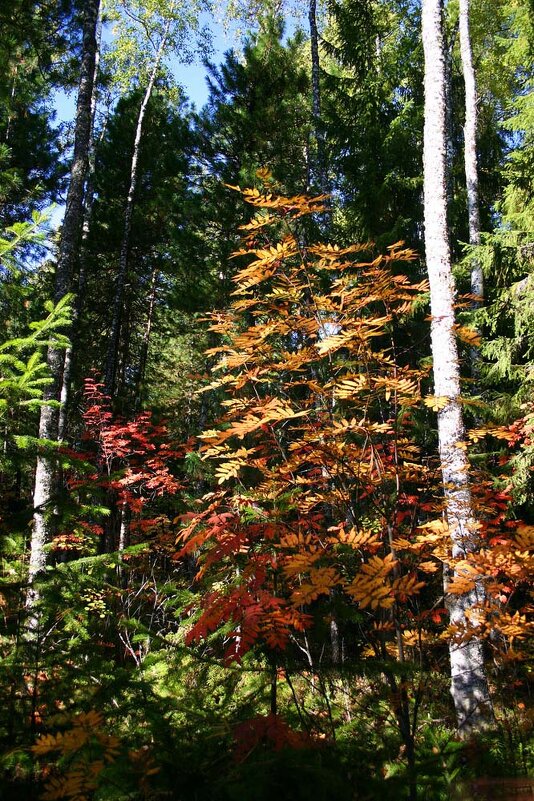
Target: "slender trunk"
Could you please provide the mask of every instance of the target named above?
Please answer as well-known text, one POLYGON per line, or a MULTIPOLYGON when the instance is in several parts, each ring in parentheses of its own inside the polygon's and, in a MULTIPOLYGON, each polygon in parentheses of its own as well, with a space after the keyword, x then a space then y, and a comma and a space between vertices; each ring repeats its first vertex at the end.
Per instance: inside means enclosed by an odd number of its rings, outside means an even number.
POLYGON ((97 100, 97 83, 100 60, 100 48, 102 29, 102 20, 101 9, 99 9, 96 33, 96 46, 91 103, 91 114, 89 144, 87 163, 87 179, 85 189, 81 244, 79 255, 78 289, 74 306, 70 340, 70 344, 65 351, 62 380, 58 426, 58 439, 64 439, 67 432, 67 416, 71 377, 73 365, 73 356, 75 348, 75 340, 77 336, 77 325, 82 312, 86 282, 86 257, 84 250, 88 237, 94 197, 95 146, 94 135, 94 129, 97 100))
MULTIPOLYGON (((480 231, 479 198, 477 154, 477 98, 475 72, 473 62, 469 24, 469 0, 460 0, 459 7, 459 20, 460 48, 465 91, 464 152, 464 157, 469 233, 469 245, 480 245, 481 238, 480 231)), ((484 292, 484 282, 482 266, 480 260, 475 257, 471 263, 471 293, 481 300, 474 302, 475 308, 483 300, 484 292)), ((480 370, 480 355, 478 349, 472 348, 470 353, 472 374, 475 379, 479 378, 480 370)))
POLYGON ((7 121, 5 136, 4 141, 6 144, 9 142, 11 131, 11 127, 14 116, 13 108, 16 92, 16 87, 18 71, 18 67, 16 64, 13 70, 13 77, 12 86, 10 94, 10 100, 7 121))
POLYGON ((135 398, 135 408, 138 410, 141 404, 142 387, 145 376, 153 319, 157 291, 158 269, 154 268, 152 274, 149 301, 149 305, 146 324, 142 342, 136 385, 135 398))
POLYGON ((314 170, 316 179, 321 192, 327 192, 327 182, 325 158, 325 145, 321 119, 320 67, 319 42, 316 14, 317 0, 309 0, 308 14, 310 35, 311 63, 312 112, 313 130, 316 149, 314 170))
MULTIPOLYGON (((461 446, 464 439, 463 415, 460 399, 460 379, 457 347, 454 331, 454 299, 455 289, 451 269, 446 213, 445 72, 442 27, 442 10, 440 0, 422 0, 422 29, 425 63, 424 180, 424 210, 426 259, 430 285, 432 324, 431 331, 435 395, 447 398, 447 404, 438 414, 439 451, 443 480, 447 519, 452 541, 452 558, 459 558, 476 549, 477 543, 474 528, 473 504, 469 482, 469 465, 465 451, 461 446)), ((483 658, 482 643, 473 637, 468 643, 450 643, 451 691, 456 710, 459 731, 463 734, 482 728, 491 718, 491 709, 483 658)), ((469 613, 484 600, 479 587, 461 596, 449 596, 448 603, 451 623, 461 626, 467 625, 469 613)))
MULTIPOLYGON (((96 31, 100 0, 86 0, 83 28, 83 46, 76 114, 74 149, 56 273, 55 288, 56 303, 68 293, 78 252, 83 216, 83 198, 91 131, 91 105, 97 44, 96 31)), ((39 597, 33 583, 35 577, 44 570, 46 560, 45 545, 53 534, 53 522, 47 517, 55 486, 55 461, 44 454, 37 458, 34 495, 34 527, 32 535, 29 571, 29 588, 26 606, 31 609, 39 597)), ((47 357, 48 366, 52 381, 45 393, 45 400, 59 400, 63 366, 63 353, 56 348, 49 347, 47 357)), ((58 430, 58 409, 45 405, 40 412, 39 437, 50 440, 57 440, 58 430)))
POLYGON ((169 34, 171 22, 169 18, 158 48, 138 115, 130 171, 130 184, 125 208, 123 232, 119 260, 119 268, 117 276, 111 326, 104 381, 106 394, 112 397, 115 383, 121 322, 121 314, 128 273, 128 263, 135 193, 138 179, 138 167, 140 146, 147 107, 150 100, 169 34))
MULTIPOLYGON (((465 90, 464 155, 469 227, 469 243, 473 245, 480 245, 480 226, 478 176, 476 141, 477 135, 477 99, 476 86, 469 29, 469 0, 460 0, 459 28, 461 56, 465 90)), ((474 264, 471 278, 472 292, 483 297, 483 277, 480 265, 474 264)))
POLYGON ((446 175, 447 197, 447 207, 450 208, 453 200, 454 190, 452 176, 452 169, 454 152, 452 126, 453 128, 453 107, 452 86, 453 56, 454 46, 457 34, 457 25, 451 33, 450 39, 445 48, 445 85, 446 107, 446 175))

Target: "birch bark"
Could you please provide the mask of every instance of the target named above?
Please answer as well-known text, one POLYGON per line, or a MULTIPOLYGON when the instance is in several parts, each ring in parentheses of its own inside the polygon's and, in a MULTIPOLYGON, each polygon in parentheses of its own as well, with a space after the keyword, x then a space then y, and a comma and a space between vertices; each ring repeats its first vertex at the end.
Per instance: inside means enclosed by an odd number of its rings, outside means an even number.
MULTIPOLYGON (((469 243, 473 245, 480 245, 480 229, 477 148, 477 99, 476 84, 469 27, 469 0, 460 0, 459 7, 459 22, 460 48, 465 91, 464 155, 469 228, 469 243)), ((482 297, 484 291, 482 270, 479 263, 475 262, 472 267, 471 278, 471 288, 473 293, 482 297)))
MULTIPOLYGON (((451 539, 453 559, 461 558, 476 549, 477 543, 467 455, 461 445, 464 439, 463 415, 460 399, 460 379, 457 346, 454 331, 454 300, 455 290, 451 267, 446 214, 446 126, 445 70, 442 25, 442 8, 440 0, 422 0, 422 32, 425 62, 424 179, 424 214, 426 259, 430 285, 432 324, 431 333, 435 395, 448 399, 446 405, 438 414, 439 452, 443 479, 446 513, 451 539)), ((481 642, 474 638, 465 643, 450 643, 451 689, 460 733, 464 736, 485 726, 492 717, 481 642)), ((461 626, 467 625, 469 616, 483 600, 482 588, 478 587, 468 594, 447 596, 451 623, 461 626)))
POLYGON ((313 132, 316 146, 315 171, 317 182, 321 193, 327 192, 327 185, 325 155, 325 145, 321 122, 320 64, 318 31, 317 24, 317 0, 309 0, 308 15, 310 36, 311 66, 312 108, 313 132))
POLYGON ((105 370, 105 391, 108 396, 112 397, 115 384, 123 302, 128 275, 128 264, 135 195, 138 178, 138 171, 139 155, 145 117, 148 104, 150 100, 168 39, 172 21, 171 15, 174 3, 169 10, 169 17, 166 24, 153 62, 145 92, 138 113, 130 170, 130 182, 125 209, 123 231, 119 260, 119 266, 116 283, 111 326, 105 370))
MULTIPOLYGON (((473 61, 469 23, 469 0, 459 0, 459 19, 460 49, 465 91, 464 152, 465 175, 466 183, 469 233, 469 245, 479 245, 481 241, 480 232, 479 195, 477 155, 477 125, 478 119, 476 81, 473 61)), ((474 303, 475 307, 483 300, 484 292, 484 280, 482 266, 480 260, 475 257, 471 263, 471 292, 481 300, 474 303)), ((472 348, 470 353, 472 374, 476 381, 480 374, 480 355, 477 348, 472 348)))
MULTIPOLYGON (((83 216, 84 183, 86 175, 91 134, 91 105, 97 45, 97 24, 100 0, 86 0, 83 27, 83 40, 76 114, 74 149, 55 280, 55 303, 61 300, 69 291, 74 267, 78 254, 83 216)), ((32 609, 38 599, 38 591, 33 585, 35 577, 44 570, 46 561, 45 546, 53 534, 53 523, 50 517, 50 507, 55 487, 55 461, 43 453, 37 460, 34 491, 34 526, 32 530, 29 570, 29 588, 26 601, 28 609, 32 609)), ((64 360, 62 351, 50 346, 47 355, 47 362, 52 381, 45 393, 45 400, 59 401, 64 360)), ((55 441, 58 435, 58 408, 46 405, 40 411, 39 438, 55 441)))

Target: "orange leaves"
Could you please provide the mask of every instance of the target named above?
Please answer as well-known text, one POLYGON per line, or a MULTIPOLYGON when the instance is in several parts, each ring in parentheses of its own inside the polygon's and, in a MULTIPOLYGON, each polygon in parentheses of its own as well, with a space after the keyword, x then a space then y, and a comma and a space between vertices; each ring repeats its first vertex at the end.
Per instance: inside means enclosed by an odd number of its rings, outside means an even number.
POLYGON ((408 574, 394 579, 392 583, 392 591, 396 598, 401 603, 405 603, 409 597, 419 593, 420 589, 424 587, 426 582, 418 580, 416 575, 412 574, 408 574))
MULTIPOLYGON (((239 285, 233 294, 237 295, 244 294, 253 287, 270 278, 274 275, 279 264, 285 259, 294 257, 298 252, 298 248, 294 239, 291 237, 274 246, 262 249, 250 250, 247 253, 256 257, 248 266, 239 270, 232 280, 239 285)), ((242 255, 241 250, 234 255, 242 255)))
POLYGON ((423 401, 425 405, 435 412, 438 412, 442 410, 449 404, 450 400, 447 396, 437 396, 429 395, 424 398, 423 401))
POLYGON ((496 439, 499 439, 507 441, 514 441, 514 437, 511 433, 508 427, 492 426, 486 426, 482 428, 472 429, 467 432, 469 440, 473 442, 477 442, 485 437, 490 436, 496 439))
POLYGON ((309 580, 303 583, 292 592, 291 601, 297 606, 308 604, 317 599, 320 595, 324 595, 328 596, 335 587, 343 582, 336 569, 332 567, 321 567, 319 568, 311 568, 309 572, 309 580))
MULTIPOLYGON (((238 660, 258 642, 278 650, 317 618, 323 621, 331 615, 333 602, 361 608, 362 632, 372 643, 369 653, 398 655, 399 631, 406 647, 427 647, 434 635, 425 633, 420 624, 439 626, 445 611, 435 609, 436 591, 441 597, 443 564, 455 571, 448 591, 463 594, 483 580, 490 599, 508 599, 531 565, 530 532, 506 532, 492 547, 465 556, 464 562, 451 559, 450 532, 441 518, 435 491, 434 464, 413 442, 417 406, 440 411, 451 402, 448 397, 421 396, 421 383, 428 379, 428 370, 398 365, 394 360, 396 331, 403 325, 402 317, 428 289, 427 281, 412 284, 399 268, 415 255, 400 242, 390 247, 386 255, 375 254, 371 245, 302 244, 291 224, 302 215, 321 211, 324 198, 281 197, 254 189, 241 192, 259 213, 243 229, 244 245, 236 254, 248 262, 236 272, 233 308, 212 315, 212 329, 223 341, 210 351, 219 377, 206 387, 223 395, 221 420, 200 437, 200 456, 211 468, 215 486, 229 487, 206 495, 195 518, 184 521, 178 556, 194 552, 198 563, 197 580, 206 591, 186 641, 208 640, 211 648, 223 648, 226 660, 238 660)), ((489 432, 475 428, 471 440, 489 432)), ((273 186, 267 173, 258 176, 273 186)))
POLYGON ((371 531, 359 530, 355 528, 351 528, 347 533, 344 529, 341 529, 338 535, 338 540, 340 544, 347 545, 356 550, 360 550, 364 549, 372 553, 380 544, 380 540, 377 534, 371 531))
POLYGON ((457 337, 463 342, 473 347, 480 345, 481 341, 480 334, 474 329, 470 327, 466 326, 455 326, 455 332, 457 337))
POLYGON ((266 209, 275 209, 282 214, 292 214, 292 218, 295 219, 308 214, 315 214, 323 212, 327 209, 324 203, 329 196, 325 194, 317 196, 313 198, 303 195, 287 197, 274 195, 269 193, 262 194, 258 189, 244 189, 242 190, 238 187, 228 185, 229 187, 241 193, 248 204, 266 209))
POLYGON ((40 797, 45 801, 55 801, 61 799, 70 799, 70 801, 82 801, 97 789, 100 775, 106 766, 116 761, 120 751, 120 742, 118 738, 103 731, 104 721, 102 714, 93 710, 86 713, 81 713, 72 719, 70 728, 65 731, 41 736, 32 748, 34 755, 40 759, 54 755, 55 759, 68 757, 68 769, 64 772, 49 776, 44 785, 44 791, 40 797))
POLYGON ((352 583, 347 587, 347 591, 359 604, 363 608, 369 607, 373 609, 382 608, 391 608, 395 601, 391 586, 387 578, 394 569, 397 562, 392 554, 388 554, 383 558, 376 556, 371 557, 368 562, 364 563, 352 583))

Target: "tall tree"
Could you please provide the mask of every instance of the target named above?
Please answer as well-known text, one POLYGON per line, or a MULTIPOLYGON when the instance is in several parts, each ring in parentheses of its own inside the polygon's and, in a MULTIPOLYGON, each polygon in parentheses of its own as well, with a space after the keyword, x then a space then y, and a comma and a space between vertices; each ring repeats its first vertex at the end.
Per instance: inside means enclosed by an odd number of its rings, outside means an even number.
POLYGON ((418 249, 421 245, 422 204, 421 200, 422 178, 421 150, 423 103, 421 80, 422 62, 419 15, 416 8, 394 0, 337 0, 330 3, 330 20, 323 37, 325 66, 323 108, 335 197, 342 209, 335 217, 340 236, 361 240, 371 239, 388 244, 403 238, 418 249))
MULTIPOLYGON (((464 155, 469 228, 469 244, 474 245, 480 244, 480 222, 478 188, 477 144, 477 93, 469 24, 469 0, 460 0, 459 11, 459 25, 460 47, 465 93, 464 155)), ((483 278, 481 266, 475 262, 472 269, 471 278, 472 293, 483 296, 483 278)))
MULTIPOLYGON (((452 275, 447 222, 445 63, 444 59, 441 0, 424 0, 422 7, 422 30, 425 64, 424 86, 425 92, 424 149, 424 211, 426 260, 430 286, 432 322, 431 333, 435 395, 443 399, 443 407, 438 413, 439 452, 443 479, 446 515, 452 544, 452 560, 460 560, 477 547, 476 525, 469 479, 469 463, 463 446, 464 426, 460 392, 460 376, 457 345, 455 337, 454 280, 452 275)), ((459 731, 464 735, 481 728, 491 719, 491 708, 481 641, 472 636, 468 640, 450 643, 451 691, 457 715, 459 731)), ((448 606, 451 622, 459 626, 468 626, 470 617, 485 600, 480 585, 462 595, 448 595, 448 606)))
MULTIPOLYGON (((160 2, 148 6, 127 0, 121 0, 117 4, 117 22, 121 25, 129 43, 126 53, 126 61, 130 70, 132 69, 131 55, 132 47, 138 54, 137 72, 144 83, 144 91, 139 108, 131 158, 129 186, 124 209, 123 231, 113 304, 104 380, 107 394, 113 395, 117 369, 117 350, 119 341, 124 293, 128 275, 128 262, 134 205, 138 179, 139 154, 147 108, 168 51, 172 51, 183 60, 187 60, 192 56, 188 44, 191 31, 199 29, 198 16, 202 3, 197 0, 187 6, 174 0, 169 5, 160 2)), ((120 60, 122 42, 119 37, 117 52, 120 60)))
MULTIPOLYGON (((83 24, 83 44, 76 112, 74 149, 70 173, 70 181, 62 230, 58 261, 56 269, 54 297, 56 304, 69 292, 74 265, 78 252, 82 229, 84 185, 87 168, 91 134, 91 106, 97 46, 97 24, 100 0, 86 0, 83 24)), ((52 526, 50 515, 55 486, 55 463, 49 454, 41 454, 37 460, 34 495, 34 526, 32 534, 29 573, 30 588, 27 599, 28 608, 32 607, 38 596, 33 583, 35 576, 45 568, 45 545, 51 534, 52 526)), ((39 427, 39 438, 51 441, 57 440, 58 430, 58 404, 63 366, 63 351, 50 346, 47 357, 51 380, 45 395, 45 400, 53 402, 42 406, 39 427)))
POLYGON ((77 35, 72 29, 75 25, 76 15, 72 0, 33 2, 26 0, 14 0, 0 6, 0 28, 2 32, 0 50, 0 224, 5 225, 28 217, 31 211, 57 198, 64 169, 59 157, 60 141, 59 130, 53 126, 54 115, 51 95, 55 87, 70 85, 70 70, 64 68, 66 52, 77 48, 77 35))
POLYGON ((312 109, 313 131, 316 148, 314 170, 317 183, 321 192, 328 192, 328 186, 325 147, 321 103, 320 66, 319 35, 317 21, 317 0, 309 0, 308 16, 310 40, 311 72, 312 109))
MULTIPOLYGON (((465 93, 464 155, 469 235, 469 245, 474 246, 480 245, 481 240, 480 225, 477 154, 477 92, 469 23, 469 0, 460 0, 459 7, 459 27, 460 47, 465 93)), ((484 295, 484 280, 481 260, 474 257, 471 263, 471 293, 482 299, 484 295)), ((471 364, 473 376, 478 377, 480 370, 480 354, 478 348, 471 348, 471 364)))

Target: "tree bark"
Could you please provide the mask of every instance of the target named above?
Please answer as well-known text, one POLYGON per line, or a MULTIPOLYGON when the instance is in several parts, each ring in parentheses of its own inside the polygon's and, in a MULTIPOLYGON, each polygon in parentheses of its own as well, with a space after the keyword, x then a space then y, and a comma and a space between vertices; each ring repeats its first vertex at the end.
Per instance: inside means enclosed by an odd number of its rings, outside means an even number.
POLYGON ((119 260, 119 268, 116 281, 114 302, 105 371, 105 393, 112 398, 116 376, 123 301, 128 275, 128 264, 135 194, 138 178, 138 169, 139 155, 144 123, 147 107, 151 97, 169 34, 171 23, 170 17, 166 25, 157 51, 144 95, 139 109, 130 170, 130 184, 125 208, 123 232, 119 260))
POLYGON ((100 61, 100 51, 102 28, 102 17, 100 8, 97 20, 96 39, 97 43, 95 57, 91 103, 91 116, 85 187, 81 241, 79 253, 78 286, 74 306, 70 340, 70 344, 65 351, 60 399, 58 427, 58 439, 63 441, 67 432, 67 421, 71 376, 73 367, 75 344, 78 332, 77 325, 81 315, 83 306, 86 282, 86 261, 85 246, 88 238, 94 198, 95 147, 94 132, 97 98, 97 83, 100 61))
POLYGON ((316 147, 315 160, 315 176, 321 193, 328 192, 325 159, 325 143, 322 129, 321 112, 320 71, 319 42, 316 13, 317 5, 316 0, 309 0, 308 15, 310 36, 311 66, 312 110, 313 132, 316 147))
POLYGON ((142 342, 136 383, 135 396, 135 409, 139 410, 141 406, 142 391, 148 357, 149 348, 157 293, 158 275, 158 269, 155 267, 152 272, 147 318, 142 342))
MULTIPOLYGON (((465 91, 464 153, 465 177, 466 181, 469 236, 469 245, 480 245, 481 238, 480 233, 479 197, 477 154, 477 98, 475 72, 473 62, 469 24, 469 0, 460 0, 459 7, 459 19, 460 49, 465 91)), ((474 257, 471 263, 471 292, 480 299, 474 302, 474 307, 478 306, 483 299, 484 293, 484 280, 482 266, 480 260, 474 257)), ((475 380, 480 376, 480 355, 477 348, 472 348, 470 352, 472 373, 475 380)))
MULTIPOLYGON (((476 85, 469 28, 469 0, 460 0, 459 9, 459 26, 461 58, 465 89, 464 155, 469 227, 469 243, 473 245, 480 245, 480 229, 477 148, 476 142, 477 136, 477 98, 476 85)), ((480 264, 475 263, 472 270, 471 279, 472 292, 483 297, 483 277, 480 264)))
MULTIPOLYGON (((75 263, 78 255, 83 216, 84 183, 86 175, 91 134, 91 106, 97 45, 97 24, 100 0, 86 0, 83 27, 82 55, 76 112, 74 148, 66 206, 61 235, 58 263, 56 269, 54 298, 56 303, 69 292, 75 263)), ((34 526, 32 534, 29 570, 29 589, 27 597, 27 607, 31 610, 38 598, 38 593, 33 584, 35 577, 44 570, 46 561, 45 544, 52 537, 54 526, 48 515, 55 488, 55 461, 44 454, 37 458, 34 495, 34 526)), ((59 401, 63 364, 63 352, 51 346, 47 354, 47 362, 52 381, 45 393, 45 400, 59 401)), ((38 437, 54 441, 58 439, 58 409, 45 404, 41 411, 38 437)))
MULTIPOLYGON (((463 414, 460 399, 460 379, 457 346, 454 331, 454 281, 452 276, 447 224, 446 184, 445 75, 442 24, 442 9, 440 0, 422 0, 422 32, 425 62, 424 179, 424 214, 426 259, 430 285, 431 307, 431 341, 435 390, 436 395, 447 399, 446 405, 438 414, 439 452, 443 479, 446 513, 452 544, 452 559, 463 557, 477 548, 472 496, 469 481, 469 463, 462 445, 464 438, 463 414)), ((484 665, 482 643, 473 637, 468 643, 450 643, 451 691, 456 711, 459 731, 463 735, 482 728, 492 719, 491 707, 484 665)), ((448 596, 448 607, 452 625, 465 626, 468 622, 468 614, 484 601, 481 588, 477 587, 469 594, 448 596)))

